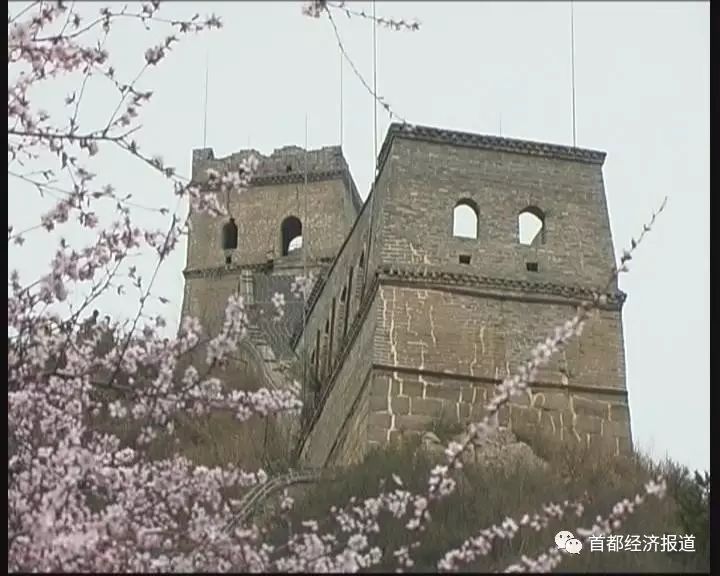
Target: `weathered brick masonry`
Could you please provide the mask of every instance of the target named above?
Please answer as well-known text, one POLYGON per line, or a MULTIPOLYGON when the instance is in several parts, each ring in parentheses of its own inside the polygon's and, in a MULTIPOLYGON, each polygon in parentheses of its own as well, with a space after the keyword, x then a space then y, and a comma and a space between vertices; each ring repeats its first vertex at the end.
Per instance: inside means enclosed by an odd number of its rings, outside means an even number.
MULTIPOLYGON (((199 315, 212 327, 221 322, 224 298, 239 287, 240 270, 253 270, 254 279, 244 286, 249 299, 262 300, 259 278, 298 272, 298 259, 280 255, 280 225, 288 215, 303 217, 304 264, 322 275, 306 308, 304 333, 301 307, 287 326, 294 358, 306 358, 311 374, 306 385, 307 419, 298 440, 303 463, 316 466, 350 462, 362 457, 369 447, 421 432, 440 420, 461 421, 480 418, 493 387, 526 357, 531 347, 574 314, 577 304, 596 290, 607 293, 607 304, 587 325, 582 335, 540 372, 531 396, 519 397, 499 414, 502 423, 530 435, 542 429, 565 441, 608 444, 618 451, 631 449, 631 428, 626 389, 621 309, 624 299, 615 282, 606 283, 615 263, 602 176, 604 153, 544 144, 417 127, 410 130, 393 124, 381 150, 375 188, 361 210, 350 174, 338 148, 309 152, 308 186, 302 188, 304 151, 293 148, 278 151, 266 161, 253 188, 232 205, 240 239, 231 264, 223 264, 225 255, 219 244, 221 221, 195 215, 188 256, 184 313, 199 315), (472 238, 453 236, 454 208, 460 203, 471 208, 478 222, 472 238), (529 246, 518 242, 518 215, 528 210, 540 218, 543 229, 529 246)), ((249 152, 214 161, 209 151, 196 151, 193 176, 201 182, 203 169, 231 167, 249 152)), ((274 353, 282 357, 281 344, 274 342, 274 353)))

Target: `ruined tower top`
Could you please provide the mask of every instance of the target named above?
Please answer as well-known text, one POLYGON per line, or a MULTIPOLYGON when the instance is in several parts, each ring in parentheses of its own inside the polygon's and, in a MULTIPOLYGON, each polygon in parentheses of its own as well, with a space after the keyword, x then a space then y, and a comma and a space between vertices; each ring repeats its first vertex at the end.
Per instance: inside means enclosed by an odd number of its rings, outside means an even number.
POLYGON ((306 170, 309 182, 343 175, 349 170, 340 146, 329 146, 305 152, 305 149, 298 146, 288 145, 274 150, 268 157, 254 149, 242 149, 225 157, 216 158, 212 148, 193 149, 192 168, 193 181, 200 182, 206 180, 207 169, 213 169, 221 173, 236 169, 242 161, 253 155, 259 160, 253 185, 257 186, 273 183, 299 183, 304 181, 306 170))
POLYGON ((266 156, 254 149, 245 149, 217 159, 212 148, 194 149, 192 161, 192 179, 201 185, 207 180, 207 172, 212 169, 220 174, 239 169, 241 162, 253 154, 258 161, 257 170, 247 192, 229 198, 230 219, 222 219, 200 214, 190 214, 193 228, 189 244, 186 274, 208 269, 263 265, 272 262, 280 265, 298 260, 304 249, 307 263, 311 265, 330 260, 336 254, 362 206, 361 200, 340 147, 332 146, 307 151, 297 146, 285 146, 266 156))

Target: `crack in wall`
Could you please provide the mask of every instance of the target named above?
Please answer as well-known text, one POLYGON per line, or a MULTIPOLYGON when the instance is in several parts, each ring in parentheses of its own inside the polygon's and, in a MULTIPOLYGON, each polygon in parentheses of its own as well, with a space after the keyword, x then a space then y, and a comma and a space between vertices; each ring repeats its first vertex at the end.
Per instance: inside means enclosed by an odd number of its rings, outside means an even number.
POLYGON ((392 306, 390 315, 389 338, 391 355, 392 355, 393 366, 398 366, 397 339, 397 335, 395 332, 395 312, 396 292, 394 287, 392 290, 392 306))
POLYGON ((383 328, 387 328, 387 301, 384 296, 385 289, 381 287, 378 291, 378 293, 382 302, 382 310, 383 328))
POLYGON ((425 352, 427 348, 429 348, 428 344, 422 341, 414 341, 412 342, 407 342, 408 345, 415 345, 419 347, 420 355, 420 364, 417 368, 421 370, 425 368, 425 352))
POLYGON ((433 307, 431 304, 429 307, 429 314, 430 332, 433 342, 434 345, 437 345, 437 339, 435 333, 435 326, 433 314, 433 307))
POLYGON ((411 263, 414 264, 426 264, 424 265, 430 264, 428 257, 426 252, 421 253, 413 246, 412 242, 408 242, 411 255, 411 263))
POLYGON ((473 342, 474 354, 473 360, 470 364, 469 369, 471 377, 472 376, 474 376, 474 368, 477 363, 477 342, 473 342))
MULTIPOLYGON (((395 430, 395 415, 392 409, 392 398, 393 380, 397 377, 397 373, 394 373, 393 377, 389 377, 388 382, 387 405, 388 412, 391 420, 389 428, 387 431, 386 440, 389 444, 391 431, 395 430)), ((399 386, 402 386, 402 380, 398 378, 399 386)))

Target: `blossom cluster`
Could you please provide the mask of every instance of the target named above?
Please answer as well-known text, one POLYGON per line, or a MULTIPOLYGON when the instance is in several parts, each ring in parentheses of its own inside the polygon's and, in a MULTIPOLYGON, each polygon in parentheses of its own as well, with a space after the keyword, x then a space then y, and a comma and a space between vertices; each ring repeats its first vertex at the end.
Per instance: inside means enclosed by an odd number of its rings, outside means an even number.
MULTIPOLYGON (((644 493, 637 493, 632 500, 627 498, 615 504, 610 514, 606 517, 598 516, 591 528, 576 528, 573 533, 578 535, 583 542, 588 542, 590 538, 609 534, 614 530, 619 529, 626 518, 647 500, 647 496, 652 495, 663 499, 667 488, 665 480, 660 477, 650 481, 645 486, 644 493)), ((505 572, 549 572, 556 568, 562 561, 565 555, 555 545, 535 558, 530 558, 524 555, 520 557, 520 561, 507 567, 505 572)))
MULTIPOLYGON (((95 236, 92 245, 77 248, 61 238, 53 250, 48 271, 35 281, 23 283, 16 271, 9 272, 8 319, 8 571, 314 571, 352 572, 376 566, 389 555, 401 569, 411 568, 418 540, 389 551, 376 543, 389 518, 399 522, 413 539, 432 521, 431 506, 456 490, 454 474, 469 443, 497 426, 497 411, 512 396, 527 389, 538 369, 572 338, 579 336, 592 308, 603 304, 601 295, 535 349, 530 360, 498 386, 485 420, 470 427, 466 440, 448 445, 447 462, 432 469, 425 492, 411 493, 397 475, 376 497, 352 500, 321 521, 309 519, 294 527, 283 545, 272 546, 258 525, 241 520, 245 495, 272 482, 265 470, 244 470, 235 462, 212 468, 197 465, 177 451, 163 458, 152 456, 155 441, 176 436, 179 418, 226 411, 240 421, 300 412, 300 386, 246 390, 216 376, 229 363, 248 332, 248 309, 241 295, 229 297, 217 333, 205 332, 198 319, 186 316, 174 338, 163 335, 166 319, 147 313, 157 271, 188 232, 188 220, 165 206, 151 209, 170 220, 162 229, 142 228, 132 219, 131 208, 146 208, 101 180, 84 163, 110 147, 119 148, 170 181, 179 200, 188 199, 192 210, 216 215, 227 214, 231 196, 244 193, 258 168, 256 158, 247 158, 234 173, 209 171, 202 185, 182 177, 158 155, 145 153, 133 136, 153 92, 138 88, 138 80, 163 62, 183 36, 221 26, 215 15, 178 20, 159 17, 159 2, 151 0, 134 9, 123 6, 102 9, 89 21, 63 2, 42 2, 8 10, 8 180, 25 184, 56 201, 32 229, 18 230, 8 225, 8 245, 21 245, 37 233, 55 233, 76 222, 95 236), (170 29, 164 39, 143 50, 138 75, 126 82, 113 67, 106 40, 119 19, 170 29), (103 127, 83 131, 78 120, 87 82, 98 77, 116 86, 118 97, 103 127), (35 86, 77 74, 79 89, 63 97, 66 114, 53 116, 34 106, 32 95, 35 86), (123 324, 89 311, 108 290, 123 296, 129 287, 138 291, 137 311, 123 324), (145 248, 157 261, 149 280, 129 262, 145 248), (113 207, 115 216, 109 224, 102 219, 100 205, 113 207), (83 288, 86 295, 79 305, 69 300, 83 288)), ((540 512, 485 529, 445 555, 437 567, 450 571, 487 553, 497 539, 511 538, 523 527, 538 530, 572 510, 581 515, 581 502, 545 505, 540 512)), ((611 532, 650 495, 662 496, 666 487, 662 480, 647 485, 644 494, 619 502, 609 515, 579 533, 583 538, 611 532)), ((335 9, 395 29, 416 30, 418 24, 373 17, 338 3, 314 1, 303 12, 316 18, 335 9)), ((291 294, 307 302, 317 278, 313 274, 293 280, 291 294)), ((558 559, 550 553, 533 561, 524 559, 516 568, 552 568, 558 559)), ((294 501, 286 492, 281 501, 280 515, 292 509, 294 501)), ((625 271, 637 243, 634 239, 617 272, 625 271)), ((272 301, 281 317, 286 299, 278 294, 272 301)), ((392 113, 388 105, 360 78, 379 103, 392 113)))
MULTIPOLYGON (((93 244, 77 248, 61 237, 50 261, 50 270, 35 281, 22 283, 18 272, 9 271, 8 329, 8 569, 14 571, 155 571, 159 570, 204 571, 254 565, 244 549, 261 539, 254 528, 224 535, 223 529, 233 521, 238 504, 235 493, 268 481, 264 470, 244 471, 231 462, 221 468, 204 468, 176 453, 161 459, 150 457, 148 448, 159 435, 174 436, 177 415, 227 411, 240 420, 300 410, 299 388, 246 390, 230 388, 211 371, 226 362, 245 336, 247 320, 243 299, 235 296, 228 301, 223 324, 213 337, 204 335, 198 320, 186 317, 176 338, 168 338, 159 333, 166 320, 144 314, 155 276, 145 282, 134 266, 129 266, 125 277, 140 293, 136 316, 123 325, 88 314, 93 302, 110 289, 126 293, 119 268, 146 247, 161 265, 187 231, 185 219, 172 213, 167 230, 150 230, 134 224, 130 208, 139 206, 109 184, 97 184, 98 176, 84 165, 82 153, 93 158, 107 145, 116 145, 171 180, 179 197, 189 196, 194 209, 214 211, 222 194, 240 194, 249 184, 258 162, 248 159, 237 175, 224 175, 204 188, 183 179, 157 155, 145 155, 131 137, 141 109, 153 94, 137 88, 136 79, 167 57, 181 35, 221 26, 216 17, 169 20, 158 16, 159 2, 143 3, 137 11, 126 7, 104 8, 90 21, 61 1, 11 8, 8 19, 8 127, 9 179, 33 186, 42 196, 58 199, 33 228, 19 231, 8 225, 8 242, 20 246, 39 231, 54 232, 75 222, 96 232, 93 244), (119 18, 175 29, 161 43, 147 49, 137 78, 128 84, 118 77, 104 41, 119 18), (98 76, 117 86, 119 100, 103 128, 83 132, 77 119, 86 84, 98 76), (83 88, 64 97, 68 122, 33 107, 32 91, 35 85, 79 73, 83 88), (119 216, 107 225, 98 218, 98 203, 110 201, 119 216), (79 292, 84 285, 87 296, 66 315, 59 307, 79 292), (185 360, 203 348, 206 367, 185 360)), ((166 216, 171 212, 162 206, 155 211, 166 216)), ((260 542, 256 558, 264 553, 260 542)))
POLYGON ((578 517, 582 515, 585 506, 580 502, 566 501, 561 504, 550 503, 543 506, 541 511, 532 515, 526 514, 517 521, 509 517, 504 519, 500 525, 494 525, 479 532, 479 534, 464 541, 461 546, 447 552, 443 558, 438 562, 438 569, 444 571, 455 571, 463 564, 474 562, 478 557, 487 555, 491 550, 496 539, 514 539, 522 526, 527 526, 538 532, 546 527, 551 519, 562 519, 568 510, 572 510, 578 517))

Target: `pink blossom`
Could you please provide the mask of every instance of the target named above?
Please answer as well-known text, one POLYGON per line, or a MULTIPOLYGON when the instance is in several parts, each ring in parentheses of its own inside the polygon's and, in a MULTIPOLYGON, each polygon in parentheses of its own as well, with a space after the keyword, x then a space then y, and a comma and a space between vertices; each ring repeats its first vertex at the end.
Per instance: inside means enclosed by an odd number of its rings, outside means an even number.
MULTIPOLYGON (((179 198, 188 198, 192 210, 219 216, 227 210, 228 199, 246 192, 258 168, 258 159, 250 156, 231 171, 208 170, 206 183, 187 182, 158 155, 146 153, 130 138, 152 93, 121 77, 99 37, 110 34, 119 18, 169 29, 162 42, 140 50, 139 68, 160 65, 182 34, 221 26, 216 16, 175 21, 157 17, 159 3, 153 0, 137 9, 109 6, 87 22, 63 3, 39 3, 23 13, 10 6, 8 29, 8 166, 55 203, 39 218, 39 233, 61 230, 75 222, 95 232, 87 246, 71 246, 65 239, 49 249, 51 266, 37 281, 22 283, 17 272, 8 271, 8 571, 146 572, 283 571, 336 572, 366 570, 380 564, 385 550, 370 544, 383 535, 382 513, 401 520, 409 534, 423 530, 432 521, 431 506, 456 490, 453 475, 469 442, 497 427, 497 410, 515 394, 528 390, 537 371, 572 338, 580 335, 591 308, 607 304, 603 294, 534 348, 529 360, 498 386, 486 420, 469 428, 467 440, 448 445, 447 463, 433 468, 423 493, 410 493, 399 476, 392 475, 392 489, 332 510, 327 518, 302 520, 279 549, 272 547, 256 525, 238 520, 243 502, 230 494, 265 489, 270 479, 264 470, 244 470, 234 463, 212 468, 197 465, 177 453, 154 459, 147 447, 160 435, 175 436, 179 416, 226 412, 241 420, 299 414, 301 407, 299 382, 285 388, 235 389, 210 372, 237 352, 249 328, 246 304, 237 294, 227 301, 220 329, 207 334, 197 318, 184 317, 177 335, 166 338, 160 331, 167 321, 147 309, 147 303, 156 301, 152 278, 141 278, 130 258, 149 248, 160 267, 189 229, 183 218, 163 207, 156 212, 170 216, 168 226, 155 230, 137 226, 131 217, 130 198, 83 163, 111 147, 100 144, 108 141, 169 181, 179 198), (38 83, 69 78, 76 73, 117 87, 122 105, 112 104, 106 125, 88 130, 76 123, 84 89, 59 94, 65 111, 58 117, 36 107, 32 96, 38 83), (126 326, 89 314, 97 299, 109 290, 126 291, 125 283, 138 293, 137 313, 126 326), (88 297, 64 316, 56 305, 83 291, 88 297), (93 421, 129 424, 123 437, 98 429, 93 421), (202 349, 205 361, 187 365, 182 360, 202 349), (73 184, 59 193, 52 183, 65 179, 73 184)), ((487 551, 495 539, 511 538, 521 529, 543 529, 549 518, 560 517, 573 504, 549 505, 517 521, 507 517, 446 554, 441 567, 452 568, 487 551)), ((581 536, 615 529, 651 495, 663 496, 666 485, 661 479, 647 484, 644 493, 617 503, 608 516, 576 531, 581 536)), ((310 2, 302 10, 314 18, 336 11, 367 18, 340 3, 310 2)), ((535 559, 524 558, 515 568, 552 569, 562 558, 551 550, 535 559)), ((297 277, 290 288, 293 295, 308 301, 316 276, 297 277)), ((415 542, 392 551, 400 569, 412 568, 415 542)), ((379 18, 376 23, 395 29, 416 29, 415 23, 379 18)), ((649 226, 622 257, 616 274, 624 270, 649 226)), ((29 236, 8 226, 8 239, 20 245, 29 236)), ((282 513, 294 508, 293 500, 286 491, 279 502, 282 513)), ((286 297, 277 293, 271 302, 282 315, 286 297)), ((387 103, 373 92, 376 101, 392 114, 387 103)))

